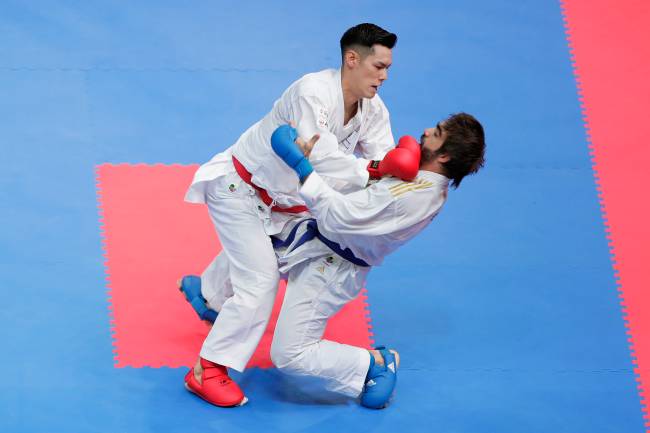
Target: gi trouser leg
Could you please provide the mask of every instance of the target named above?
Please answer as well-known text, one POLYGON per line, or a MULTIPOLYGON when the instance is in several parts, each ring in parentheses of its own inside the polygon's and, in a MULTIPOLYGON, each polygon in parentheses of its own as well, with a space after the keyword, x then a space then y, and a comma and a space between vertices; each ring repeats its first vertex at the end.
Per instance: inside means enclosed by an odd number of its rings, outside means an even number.
MULTIPOLYGON (((206 196, 210 216, 218 233, 225 257, 217 258, 217 265, 227 264, 232 292, 231 297, 221 296, 219 314, 201 349, 201 357, 239 371, 243 371, 259 342, 266 328, 276 295, 279 278, 277 262, 269 236, 265 233, 262 219, 258 206, 262 203, 251 188, 236 177, 226 176, 216 181, 206 196)), ((224 276, 221 283, 215 282, 217 286, 225 281, 224 276)))
POLYGON ((234 295, 230 277, 230 267, 227 255, 224 251, 221 251, 202 273, 201 278, 201 293, 206 300, 209 307, 215 311, 219 312, 226 300, 234 295))
POLYGON ((277 368, 289 374, 320 377, 324 382, 326 389, 355 397, 361 393, 370 362, 369 352, 365 349, 321 339, 328 320, 333 315, 345 304, 356 297, 363 286, 369 268, 359 267, 337 256, 327 256, 309 260, 294 266, 289 272, 287 288, 281 311, 277 322, 271 349, 271 357, 277 368))

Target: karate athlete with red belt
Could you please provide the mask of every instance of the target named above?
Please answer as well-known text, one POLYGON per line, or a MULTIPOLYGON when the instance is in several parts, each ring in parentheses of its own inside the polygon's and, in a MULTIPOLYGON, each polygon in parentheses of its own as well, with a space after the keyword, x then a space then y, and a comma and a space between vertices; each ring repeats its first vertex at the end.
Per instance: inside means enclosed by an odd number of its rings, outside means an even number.
POLYGON ((388 111, 376 92, 387 77, 396 36, 373 24, 361 24, 348 30, 341 39, 342 67, 305 75, 286 90, 267 115, 244 132, 235 144, 199 168, 186 195, 186 201, 207 204, 210 216, 218 233, 223 251, 207 268, 201 276, 185 276, 179 287, 201 318, 215 322, 202 347, 196 364, 185 377, 186 388, 211 403, 220 406, 238 406, 247 401, 243 391, 228 375, 227 368, 243 371, 258 344, 270 318, 279 280, 278 264, 269 235, 277 234, 289 220, 309 215, 304 202, 298 193, 299 182, 295 175, 273 152, 270 145, 271 134, 280 125, 295 121, 302 136, 318 134, 320 138, 310 157, 310 163, 329 184, 340 190, 363 188, 371 177, 384 174, 376 160, 386 167, 394 167, 387 152, 394 147, 388 111))
POLYGON ((362 405, 372 408, 384 408, 395 389, 398 358, 396 352, 380 348, 371 351, 322 339, 327 320, 345 304, 356 297, 364 285, 371 266, 380 265, 386 256, 422 231, 440 211, 446 200, 449 181, 457 188, 464 176, 475 173, 483 166, 485 145, 483 128, 477 120, 468 114, 461 113, 452 116, 423 133, 420 145, 413 137, 403 137, 399 142, 404 151, 413 150, 422 154, 414 181, 404 181, 395 177, 385 177, 363 190, 345 195, 335 191, 324 182, 322 176, 312 170, 295 141, 298 133, 289 126, 280 127, 273 135, 273 149, 288 165, 295 169, 301 182, 300 193, 315 219, 305 219, 288 224, 274 239, 282 270, 288 273, 288 283, 282 308, 276 326, 270 355, 277 368, 289 374, 320 377, 327 389, 354 397, 360 396, 362 405))

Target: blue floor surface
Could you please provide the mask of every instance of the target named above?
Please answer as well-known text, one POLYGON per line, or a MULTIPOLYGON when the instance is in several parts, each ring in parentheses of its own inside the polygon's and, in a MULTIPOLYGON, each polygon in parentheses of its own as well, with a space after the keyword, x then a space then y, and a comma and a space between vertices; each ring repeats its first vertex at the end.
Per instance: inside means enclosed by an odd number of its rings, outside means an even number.
POLYGON ((0 311, 1 367, 6 376, 0 381, 0 432, 113 432, 268 431, 291 432, 369 431, 639 433, 645 430, 597 196, 559 6, 556 2, 461 0, 453 4, 385 1, 333 2, 323 4, 252 2, 245 6, 232 2, 38 2, 3 1, 0 7, 0 204, 0 270, 5 289, 0 311), (339 65, 338 39, 346 28, 363 21, 375 22, 399 35, 389 79, 380 92, 391 113, 394 135, 416 134, 459 109, 475 114, 486 127, 488 150, 486 169, 452 193, 444 211, 424 233, 371 272, 368 285, 375 339, 400 349, 403 360, 395 402, 387 411, 370 411, 334 395, 315 395, 272 370, 252 369, 238 377, 252 402, 232 411, 213 408, 182 388, 183 369, 114 369, 95 190, 95 165, 107 162, 201 163, 233 143, 242 131, 265 114, 284 89, 304 73, 339 65))

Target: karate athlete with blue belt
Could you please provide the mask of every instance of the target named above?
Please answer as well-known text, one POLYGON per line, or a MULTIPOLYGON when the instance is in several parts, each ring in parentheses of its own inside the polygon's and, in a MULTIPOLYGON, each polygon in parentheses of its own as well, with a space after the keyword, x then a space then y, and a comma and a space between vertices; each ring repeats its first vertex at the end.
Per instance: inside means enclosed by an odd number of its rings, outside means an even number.
POLYGON ((282 308, 276 326, 271 351, 272 361, 280 370, 290 374, 321 377, 327 389, 354 397, 359 396, 362 405, 372 408, 384 408, 395 389, 398 360, 397 352, 381 348, 368 350, 322 339, 327 320, 348 302, 356 297, 364 285, 371 266, 380 265, 386 256, 423 230, 439 212, 446 200, 449 182, 456 189, 465 175, 476 173, 483 165, 485 148, 483 127, 471 114, 459 113, 424 131, 419 144, 413 137, 403 137, 398 146, 415 152, 421 160, 414 181, 404 181, 396 177, 385 177, 365 189, 345 195, 333 190, 311 166, 303 153, 308 154, 313 140, 306 144, 297 137, 296 130, 287 125, 278 128, 272 136, 272 148, 284 162, 295 170, 301 183, 299 192, 315 220, 308 218, 288 224, 274 240, 280 263, 280 270, 288 273, 288 284, 282 308))
POLYGON ((310 157, 311 164, 329 184, 339 190, 364 188, 369 179, 387 174, 400 175, 398 163, 392 163, 394 143, 387 109, 377 94, 378 89, 387 78, 387 71, 392 62, 392 50, 397 36, 373 24, 361 24, 346 31, 341 40, 342 67, 305 75, 291 85, 274 104, 269 113, 243 133, 235 144, 199 168, 186 195, 186 201, 206 204, 223 248, 222 252, 206 269, 201 276, 185 276, 178 286, 201 318, 215 322, 204 343, 195 365, 184 378, 186 388, 209 402, 219 406, 236 406, 246 403, 244 392, 228 375, 228 367, 243 372, 268 324, 279 282, 278 264, 269 235, 277 234, 288 221, 308 215, 304 202, 298 193, 299 183, 294 173, 274 154, 270 144, 271 134, 280 125, 295 121, 301 135, 308 137, 319 133, 320 139, 310 157), (399 170, 389 172, 381 170, 387 167, 399 170))

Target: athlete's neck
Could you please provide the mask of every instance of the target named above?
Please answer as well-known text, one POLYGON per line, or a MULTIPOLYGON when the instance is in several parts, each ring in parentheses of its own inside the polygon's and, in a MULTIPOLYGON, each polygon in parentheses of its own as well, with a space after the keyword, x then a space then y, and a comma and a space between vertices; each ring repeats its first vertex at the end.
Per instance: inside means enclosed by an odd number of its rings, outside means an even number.
POLYGON ((348 123, 356 114, 358 109, 359 102, 361 98, 352 90, 352 87, 346 78, 346 75, 342 69, 341 76, 341 82, 344 104, 344 125, 348 123))
POLYGON ((436 173, 444 176, 448 176, 446 171, 444 167, 439 161, 435 160, 434 160, 427 163, 421 164, 419 168, 419 170, 428 171, 436 173))

